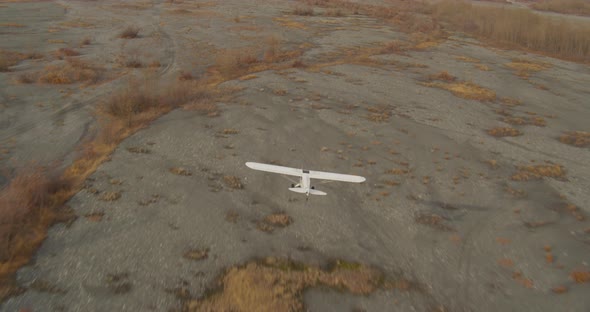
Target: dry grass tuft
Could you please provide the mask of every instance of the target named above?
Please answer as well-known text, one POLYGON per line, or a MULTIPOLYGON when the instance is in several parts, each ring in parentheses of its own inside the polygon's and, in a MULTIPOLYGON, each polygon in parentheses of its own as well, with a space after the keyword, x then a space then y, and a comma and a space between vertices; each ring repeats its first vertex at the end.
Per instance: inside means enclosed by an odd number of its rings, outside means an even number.
POLYGON ((249 48, 243 48, 241 49, 229 50, 225 50, 218 53, 215 60, 216 66, 220 73, 225 77, 236 77, 243 76, 243 74, 247 69, 248 66, 255 64, 259 62, 258 55, 259 54, 255 49, 249 48))
POLYGON ((502 118, 502 121, 512 125, 532 125, 540 127, 542 127, 546 126, 546 121, 543 117, 533 116, 527 117, 529 116, 521 117, 505 116, 507 117, 502 118))
POLYGON ((436 214, 420 213, 415 216, 414 221, 419 224, 426 225, 435 229, 445 231, 453 231, 455 230, 451 227, 445 224, 445 219, 441 216, 436 214))
POLYGON ((436 82, 431 83, 424 83, 425 86, 439 88, 447 90, 454 94, 455 96, 463 98, 473 100, 484 101, 494 101, 496 98, 496 93, 493 91, 486 88, 480 86, 472 82, 456 82, 448 83, 436 82))
POLYGON ((233 176, 224 176, 223 179, 224 184, 228 187, 232 188, 233 189, 243 189, 244 187, 239 177, 233 176))
POLYGON ((194 79, 193 75, 189 72, 181 72, 178 77, 178 80, 183 81, 192 80, 194 79))
POLYGON ((34 59, 38 59, 43 58, 43 55, 36 53, 20 53, 2 49, 0 49, 0 72, 6 72, 10 71, 10 67, 16 65, 20 62, 27 59, 31 60, 34 59))
POLYGON ((489 66, 482 64, 475 64, 474 66, 478 69, 482 71, 490 71, 491 69, 490 70, 489 66))
POLYGON ((446 71, 443 71, 437 74, 433 74, 428 77, 429 80, 439 80, 448 82, 452 82, 456 80, 456 77, 453 76, 446 71))
POLYGON ((118 92, 107 98, 100 108, 101 111, 118 120, 126 122, 127 126, 135 126, 143 124, 152 120, 156 117, 173 109, 193 99, 199 98, 204 95, 199 90, 199 86, 198 82, 184 81, 175 82, 168 85, 161 85, 158 81, 148 80, 140 80, 136 81, 132 81, 127 87, 121 88, 118 92))
POLYGON ((290 216, 285 213, 274 213, 270 215, 269 215, 264 218, 264 222, 273 226, 278 227, 285 227, 291 224, 293 220, 290 216))
POLYGON ((565 178, 565 170, 563 166, 555 164, 548 164, 544 165, 524 166, 518 166, 518 172, 511 176, 511 180, 516 181, 527 181, 532 180, 541 179, 545 177, 556 178, 565 178))
POLYGON ((185 176, 190 176, 193 174, 188 169, 180 167, 172 167, 174 168, 170 168, 169 171, 170 172, 176 175, 185 176))
POLYGON ((547 63, 536 62, 524 59, 513 59, 511 63, 506 64, 506 66, 514 70, 515 70, 516 75, 522 78, 528 78, 532 72, 536 72, 544 70, 552 67, 552 65, 547 63))
POLYGON ((572 145, 578 147, 586 147, 590 145, 590 132, 578 131, 569 131, 571 132, 566 132, 560 136, 559 141, 566 144, 572 145))
POLYGON ((110 192, 106 192, 102 193, 99 199, 105 201, 114 201, 118 200, 121 196, 121 193, 117 191, 114 191, 110 192))
POLYGON ((573 280, 577 283, 586 283, 590 282, 590 271, 583 271, 579 270, 581 271, 575 271, 571 272, 570 276, 572 280, 573 280))
POLYGON ((84 215, 85 218, 92 222, 98 222, 102 221, 103 217, 104 217, 104 213, 102 212, 95 212, 97 213, 92 213, 84 215))
POLYGON ((408 44, 398 40, 394 40, 394 41, 387 42, 382 45, 377 54, 400 54, 407 50, 408 48, 408 44))
POLYGON ((295 15, 304 16, 311 16, 315 15, 313 8, 308 6, 304 7, 300 6, 296 6, 292 11, 291 13, 295 15))
POLYGON ((120 38, 127 39, 134 39, 139 37, 140 28, 133 26, 129 26, 123 30, 119 35, 118 37, 120 38))
POLYGON ((210 249, 207 248, 203 249, 193 249, 189 250, 183 254, 183 257, 187 259, 197 261, 207 259, 209 250, 210 249))
POLYGON ((236 224, 240 217, 240 215, 235 211, 228 211, 225 216, 225 220, 228 222, 236 224))
POLYGON ((398 175, 403 175, 408 173, 409 171, 405 169, 401 169, 395 168, 394 169, 390 169, 384 172, 387 174, 398 175))
POLYGON ((512 278, 517 282, 523 286, 530 289, 531 288, 533 288, 533 284, 534 285, 531 279, 527 278, 520 272, 513 272, 512 278))
POLYGON ((46 66, 43 72, 37 74, 39 82, 51 84, 68 84, 85 82, 83 83, 95 83, 99 80, 99 75, 102 69, 84 61, 73 59, 67 59, 66 62, 59 65, 50 65, 46 66))
POLYGON ((326 286, 349 292, 358 295, 368 295, 377 289, 382 283, 382 274, 373 268, 360 264, 352 263, 351 268, 334 265, 334 270, 326 271, 314 266, 308 266, 302 263, 273 258, 267 258, 261 261, 248 263, 242 266, 229 268, 214 286, 218 290, 201 299, 188 302, 185 307, 187 311, 303 311, 304 307, 302 296, 304 289, 320 286, 326 286))
POLYGON ((501 100, 500 101, 503 105, 511 107, 517 106, 522 104, 522 101, 517 99, 503 97, 499 99, 501 100))
POLYGON ((506 136, 515 137, 523 134, 518 130, 513 128, 503 127, 498 127, 487 130, 488 134, 495 137, 508 137, 506 136))
POLYGON ((71 48, 61 48, 54 52, 54 54, 58 59, 62 60, 67 57, 78 56, 80 55, 80 53, 71 48))
POLYGON ((554 287, 551 289, 554 293, 558 294, 562 294, 567 292, 568 291, 568 287, 563 285, 559 285, 559 286, 554 287))
POLYGON ((367 117, 368 120, 375 122, 386 122, 390 119, 391 115, 391 111, 388 107, 384 106, 371 106, 366 109, 369 113, 367 117))

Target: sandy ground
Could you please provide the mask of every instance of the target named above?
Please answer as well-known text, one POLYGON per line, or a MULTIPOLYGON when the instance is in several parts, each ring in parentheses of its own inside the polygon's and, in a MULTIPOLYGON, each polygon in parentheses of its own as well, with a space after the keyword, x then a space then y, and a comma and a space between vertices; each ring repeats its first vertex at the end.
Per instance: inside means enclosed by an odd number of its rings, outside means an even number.
MULTIPOLYGON (((191 111, 175 110, 125 141, 88 181, 88 187, 68 202, 81 217, 70 226, 55 225, 31 265, 19 270, 18 282, 30 290, 2 304, 2 312, 29 308, 35 311, 167 311, 181 306, 171 289, 188 284, 192 298, 200 298, 224 269, 259 257, 277 256, 320 265, 337 258, 373 265, 389 276, 402 276, 421 285, 421 291, 379 290, 368 296, 355 296, 325 288, 307 290, 302 297, 309 311, 428 311, 440 306, 452 311, 589 311, 588 284, 576 284, 569 276, 573 270, 588 270, 590 236, 588 219, 579 221, 564 207, 575 204, 579 214, 589 216, 590 150, 560 143, 558 137, 566 130, 588 131, 590 67, 540 56, 488 48, 456 35, 445 42, 424 51, 375 56, 383 65, 338 64, 317 70, 295 69, 258 72, 255 79, 227 81, 222 85, 241 89, 231 101, 220 103, 221 117, 211 118, 191 111), (246 161, 275 162, 288 166, 364 175, 368 181, 362 185, 316 184, 329 196, 306 199, 287 190, 291 182, 279 176, 252 171, 243 165, 246 161), (500 101, 486 102, 462 99, 445 90, 419 84, 440 71, 494 90, 499 98, 517 99, 523 104, 509 108, 500 101), (506 108, 516 116, 539 116, 547 126, 519 125, 522 136, 498 138, 486 134, 486 129, 509 126, 495 110, 506 108), (522 182, 510 180, 518 166, 542 164, 548 161, 564 166, 565 177, 522 182), (506 66, 515 56, 552 65, 524 80, 506 66), (272 212, 285 212, 295 220, 292 224, 269 233, 258 230, 258 222, 272 212), (208 258, 198 261, 182 258, 187 249, 209 249, 208 258), (238 176, 245 188, 234 190, 223 183, 224 176, 238 176), (368 119, 374 106, 390 115, 382 123, 368 119), (99 200, 105 192, 121 192, 121 198, 115 201, 99 200), (171 174, 173 166, 190 170, 190 177, 171 174), (469 57, 490 68, 486 72, 460 57, 469 57), (551 289, 566 285, 567 291, 559 295, 551 289), (228 213, 240 216, 235 223, 227 220, 228 213), (146 153, 130 153, 133 147, 145 148, 146 153), (522 190, 523 196, 513 196, 508 190, 522 190), (103 212, 102 219, 82 217, 103 212), (235 129, 237 133, 224 135, 225 129, 235 129), (401 174, 387 173, 392 169, 402 169, 401 174)), ((51 18, 33 18, 22 22, 28 26, 0 33, 1 49, 26 50, 30 43, 53 39, 75 42, 92 35, 92 44, 81 49, 84 58, 105 65, 105 79, 93 86, 68 85, 64 88, 40 84, 24 85, 13 82, 19 73, 59 61, 50 58, 20 63, 12 72, 0 74, 2 108, 0 123, 2 144, 9 150, 0 163, 3 168, 15 168, 29 160, 44 162, 67 159, 81 138, 93 128, 92 109, 103 96, 116 90, 129 75, 146 69, 123 69, 116 61, 122 50, 133 49, 147 62, 157 59, 162 65, 155 73, 163 79, 175 79, 180 69, 202 76, 217 50, 261 44, 269 34, 281 37, 284 47, 309 46, 301 58, 306 64, 334 58, 333 53, 408 37, 395 29, 367 16, 315 17, 285 16, 306 25, 304 29, 282 26, 273 19, 290 11, 290 2, 225 1, 216 5, 171 4, 155 1, 135 8, 115 6, 113 2, 62 1, 24 4, 6 3, 0 7, 2 22, 17 13, 54 12, 51 18), (143 37, 130 41, 116 38, 119 31, 127 25, 139 25, 143 37), (71 20, 84 20, 93 25, 86 28, 72 27, 49 33, 46 29, 71 20), (178 7, 190 12, 170 13, 178 7)), ((65 45, 53 43, 33 46, 43 54, 65 45)))

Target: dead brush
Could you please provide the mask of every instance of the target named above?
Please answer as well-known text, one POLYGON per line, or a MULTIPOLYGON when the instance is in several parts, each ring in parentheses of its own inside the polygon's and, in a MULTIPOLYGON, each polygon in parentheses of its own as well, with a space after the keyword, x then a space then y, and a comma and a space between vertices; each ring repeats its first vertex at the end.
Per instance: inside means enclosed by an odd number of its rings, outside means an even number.
POLYGON ((126 39, 134 39, 139 37, 140 28, 133 26, 127 26, 118 36, 119 38, 126 39))
POLYGON ((243 189, 244 187, 239 177, 233 176, 224 176, 223 179, 224 184, 228 187, 234 189, 243 189))
POLYGON ((0 72, 10 72, 10 67, 16 65, 22 61, 27 60, 39 59, 44 58, 42 54, 34 52, 28 53, 20 53, 2 49, 0 49, 0 72))
POLYGON ((496 100, 496 93, 493 91, 478 85, 472 82, 460 81, 462 82, 440 82, 422 83, 422 85, 430 87, 434 87, 446 90, 451 92, 455 96, 467 99, 480 101, 484 102, 488 102, 496 100))
POLYGON ((178 79, 179 80, 183 81, 192 80, 194 79, 193 75, 189 72, 184 71, 179 74, 178 79))
POLYGON ((243 76, 242 75, 248 66, 255 64, 259 62, 257 50, 250 48, 241 48, 243 49, 228 50, 222 51, 217 54, 215 61, 215 65, 219 72, 225 77, 243 76))
POLYGON ((231 311, 233 307, 239 306, 243 311, 305 311, 302 294, 306 289, 322 286, 357 295, 368 295, 374 292, 383 283, 392 284, 391 289, 398 285, 400 291, 411 287, 410 282, 387 281, 381 272, 364 264, 342 261, 336 264, 330 263, 329 267, 325 269, 286 259, 268 257, 261 260, 249 262, 239 266, 229 268, 218 278, 220 282, 210 296, 206 296, 197 300, 192 300, 187 303, 187 312, 202 311, 231 311), (280 293, 280 296, 274 295, 280 293))
POLYGON ((144 67, 144 64, 139 60, 135 58, 130 58, 132 59, 128 59, 125 63, 125 67, 130 68, 140 68, 144 67))
POLYGON ((506 136, 514 137, 522 135, 522 133, 517 129, 506 127, 498 127, 487 130, 488 134, 495 137, 508 137, 506 136))
POLYGON ((31 166, 31 169, 24 170, 17 173, 4 188, 0 189, 0 217, 3 221, 0 225, 0 302, 18 288, 11 282, 17 269, 28 262, 30 257, 45 238, 47 228, 58 222, 70 222, 75 219, 75 215, 69 207, 63 205, 66 197, 70 194, 70 190, 75 181, 68 179, 62 178, 52 173, 45 168, 31 166))
POLYGON ((511 176, 511 180, 516 181, 522 181, 537 180, 546 177, 564 179, 566 173, 564 167, 560 165, 554 164, 541 164, 543 165, 521 166, 517 167, 518 169, 517 173, 511 176))
POLYGON ((62 60, 66 58, 67 57, 79 56, 81 54, 80 53, 71 48, 60 48, 54 52, 55 57, 58 59, 62 60))
POLYGON ((380 50, 379 49, 379 54, 399 54, 407 50, 407 46, 408 45, 403 42, 398 40, 388 42, 384 43, 380 50))
POLYGON ((446 71, 442 71, 442 72, 435 74, 430 75, 428 78, 430 80, 439 80, 441 81, 452 82, 456 80, 456 77, 453 76, 446 71))
POLYGON ((191 100, 195 95, 194 90, 198 88, 198 84, 189 82, 177 82, 169 84, 162 84, 157 81, 149 79, 131 81, 128 86, 115 93, 105 100, 100 106, 100 110, 113 118, 126 122, 128 126, 140 124, 151 120, 153 116, 167 112, 174 108, 191 100))
POLYGON ((415 216, 414 221, 419 224, 425 225, 442 231, 452 231, 455 230, 451 227, 445 224, 445 220, 443 217, 436 214, 420 213, 415 216))
POLYGON ((390 109, 384 106, 371 106, 366 109, 369 113, 366 118, 371 121, 374 122, 380 123, 381 122, 386 122, 390 119, 391 115, 391 113, 390 109))
POLYGON ((314 15, 314 11, 312 7, 306 6, 307 7, 300 6, 296 6, 292 11, 291 13, 294 15, 305 16, 312 16, 314 15))
POLYGON ((85 82, 83 83, 94 83, 98 81, 100 73, 102 69, 87 62, 80 60, 68 58, 65 62, 59 65, 49 65, 45 67, 43 72, 38 73, 38 80, 40 83, 55 84, 68 84, 85 82))
POLYGON ((273 226, 278 227, 285 227, 289 225, 293 222, 293 220, 288 214, 284 213, 275 213, 268 215, 264 218, 264 222, 273 226))
POLYGON ((571 132, 566 132, 559 137, 559 141, 566 144, 571 145, 578 147, 586 147, 590 145, 590 132, 578 131, 569 131, 571 132))

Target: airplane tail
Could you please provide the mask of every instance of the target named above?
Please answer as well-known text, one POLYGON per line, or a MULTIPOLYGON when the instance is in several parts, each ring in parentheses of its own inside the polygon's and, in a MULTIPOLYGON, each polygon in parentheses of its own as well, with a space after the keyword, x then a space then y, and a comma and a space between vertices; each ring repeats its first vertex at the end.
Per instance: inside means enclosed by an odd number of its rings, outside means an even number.
MULTIPOLYGON (((309 194, 314 195, 328 195, 325 192, 313 189, 309 189, 309 194)), ((305 194, 307 193, 306 190, 305 190, 301 188, 295 187, 293 188, 289 188, 289 190, 298 193, 305 194)))

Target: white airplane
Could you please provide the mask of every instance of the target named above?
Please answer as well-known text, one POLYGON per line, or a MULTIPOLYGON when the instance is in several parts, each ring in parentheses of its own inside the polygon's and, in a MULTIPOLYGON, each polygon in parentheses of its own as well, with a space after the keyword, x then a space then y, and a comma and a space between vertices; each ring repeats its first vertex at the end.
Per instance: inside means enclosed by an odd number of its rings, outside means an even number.
POLYGON ((289 190, 298 193, 309 195, 327 195, 327 193, 315 189, 315 187, 311 185, 311 179, 320 179, 334 181, 361 183, 367 180, 361 176, 334 173, 308 170, 287 167, 253 162, 246 162, 246 166, 252 169, 262 171, 283 174, 283 175, 296 176, 300 177, 300 182, 296 184, 292 184, 289 190))

